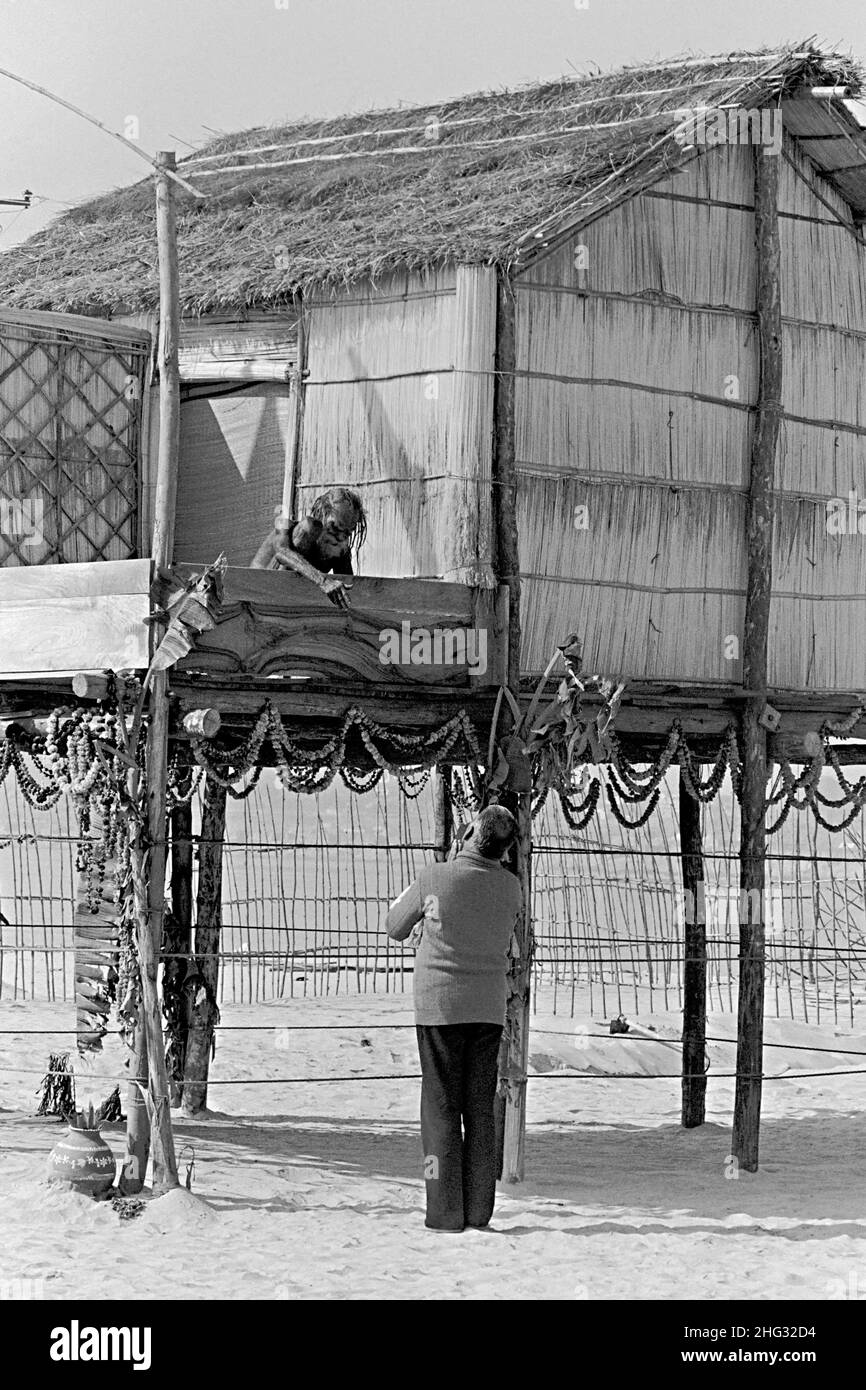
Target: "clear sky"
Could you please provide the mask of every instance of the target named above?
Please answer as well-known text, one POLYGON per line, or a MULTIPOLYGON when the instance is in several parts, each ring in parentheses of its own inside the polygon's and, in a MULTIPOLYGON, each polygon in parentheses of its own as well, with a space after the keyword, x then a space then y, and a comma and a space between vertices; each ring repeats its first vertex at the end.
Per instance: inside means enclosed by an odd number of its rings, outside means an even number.
MULTIPOLYGON (((288 119, 442 100, 470 92, 553 78, 595 64, 602 68, 686 52, 722 52, 811 37, 866 55, 866 0, 618 0, 0 0, 0 66, 47 87, 122 133, 134 117, 145 150, 175 149, 180 157, 209 138, 209 131, 231 131, 288 119)), ((147 168, 133 153, 44 98, 0 76, 0 197, 18 197, 28 187, 45 200, 27 211, 0 208, 0 250, 27 237, 68 204, 140 178, 147 168)))

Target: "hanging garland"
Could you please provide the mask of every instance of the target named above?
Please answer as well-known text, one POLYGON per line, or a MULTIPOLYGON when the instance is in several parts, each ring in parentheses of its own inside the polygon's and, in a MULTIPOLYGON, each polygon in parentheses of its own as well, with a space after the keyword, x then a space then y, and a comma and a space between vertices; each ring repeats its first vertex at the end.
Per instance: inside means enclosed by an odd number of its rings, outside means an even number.
POLYGON ((296 792, 319 792, 330 786, 338 772, 351 790, 366 791, 375 786, 385 770, 395 776, 406 796, 418 797, 428 781, 431 767, 447 758, 462 741, 463 751, 478 763, 482 757, 467 713, 463 709, 435 731, 419 735, 402 734, 381 725, 356 706, 348 710, 337 733, 313 749, 288 735, 277 709, 268 700, 258 716, 248 739, 231 751, 213 750, 203 738, 191 738, 191 751, 199 768, 236 798, 249 796, 260 774, 262 747, 269 741, 278 765, 278 780, 285 789, 296 792), (355 730, 376 770, 347 769, 347 740, 355 730), (410 766, 394 762, 381 748, 382 743, 418 759, 410 766), (235 785, 250 774, 250 781, 238 791, 235 785))
POLYGON ((567 824, 572 831, 581 831, 586 828, 595 813, 600 796, 601 788, 601 781, 597 778, 592 778, 586 798, 579 809, 573 808, 566 793, 558 788, 557 796, 567 824))

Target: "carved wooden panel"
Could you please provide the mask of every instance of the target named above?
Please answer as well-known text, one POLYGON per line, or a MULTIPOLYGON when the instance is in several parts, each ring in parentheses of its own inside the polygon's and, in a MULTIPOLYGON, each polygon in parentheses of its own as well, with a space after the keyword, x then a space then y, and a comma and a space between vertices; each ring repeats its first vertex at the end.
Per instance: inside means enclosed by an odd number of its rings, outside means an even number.
MULTIPOLYGON (((213 631, 204 634, 178 669, 263 677, 281 675, 371 683, 406 688, 434 685, 471 689, 501 684, 505 677, 508 589, 487 590, 429 580, 355 578, 348 612, 336 607, 314 584, 297 575, 229 567, 226 577, 222 620, 213 631)), ((184 576, 194 572, 194 566, 177 566, 184 576)))

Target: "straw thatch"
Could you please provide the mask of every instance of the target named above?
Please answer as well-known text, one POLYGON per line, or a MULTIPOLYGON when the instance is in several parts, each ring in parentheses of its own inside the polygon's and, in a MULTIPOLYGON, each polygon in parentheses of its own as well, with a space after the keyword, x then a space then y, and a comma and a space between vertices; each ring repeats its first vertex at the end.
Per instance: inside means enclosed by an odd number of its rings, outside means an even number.
MULTIPOLYGON (((186 179, 201 189, 208 199, 200 205, 179 190, 180 278, 186 312, 279 304, 308 286, 341 284, 400 268, 417 270, 447 263, 518 263, 572 223, 664 174, 689 156, 672 137, 678 109, 730 102, 745 106, 776 104, 816 85, 861 84, 863 70, 851 58, 806 45, 778 50, 654 63, 429 106, 256 129, 219 138, 179 166, 186 179)), ((158 302, 152 179, 79 206, 0 261, 0 303, 107 315, 146 309, 158 302)))

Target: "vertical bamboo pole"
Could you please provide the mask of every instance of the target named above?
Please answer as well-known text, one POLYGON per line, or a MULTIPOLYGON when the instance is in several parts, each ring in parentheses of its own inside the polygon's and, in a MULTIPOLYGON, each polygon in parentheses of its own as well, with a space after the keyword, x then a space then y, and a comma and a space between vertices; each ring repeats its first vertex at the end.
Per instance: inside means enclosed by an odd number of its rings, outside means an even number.
POLYGON ((291 391, 293 408, 286 455, 283 495, 283 506, 287 516, 292 519, 297 515, 298 493, 303 443, 303 423, 306 391, 305 384, 307 365, 308 332, 307 327, 307 311, 299 292, 294 302, 298 313, 298 359, 297 368, 292 378, 291 391))
POLYGON ((221 924, 223 848, 227 794, 226 788, 207 775, 204 782, 196 912, 195 953, 198 979, 191 1014, 186 1053, 183 1093, 183 1114, 195 1114, 206 1108, 209 1064, 213 1049, 214 1030, 218 1015, 219 954, 221 924))
MULTIPOLYGON (((153 1140, 153 1188, 156 1193, 179 1184, 172 1135, 157 976, 162 935, 166 864, 166 796, 168 736, 168 684, 166 672, 156 672, 149 689, 146 762, 147 824, 149 856, 146 866, 143 847, 136 845, 133 854, 134 872, 146 874, 146 896, 141 883, 135 884, 142 997, 136 1076, 148 1075, 149 1117, 140 1106, 129 1108, 127 1149, 137 1162, 138 1174, 143 1181, 150 1144, 153 1140), (148 1117, 153 1131, 148 1135, 148 1117)), ((158 361, 159 369, 160 423, 154 510, 153 556, 155 572, 168 569, 172 563, 179 446, 179 288, 172 179, 166 173, 176 167, 172 151, 157 154, 156 201, 160 304, 158 361)))
POLYGON ((682 875, 685 905, 684 948, 684 976, 681 1124, 689 1129, 704 1124, 707 1080, 704 1073, 706 1040, 707 980, 706 931, 704 905, 704 878, 700 802, 690 795, 680 770, 679 785, 679 817, 682 875))
MULTIPOLYGON (((498 273, 497 288, 493 459, 498 577, 509 589, 507 681, 514 698, 519 701, 521 661, 520 573, 517 519, 517 475, 515 451, 516 404, 516 308, 514 287, 505 273, 498 273)), ((504 1113, 501 1097, 497 1107, 497 1120, 501 1127, 502 1159, 501 1175, 506 1182, 522 1181, 524 1170, 527 1071, 529 1050, 530 982, 533 945, 531 883, 531 795, 522 792, 510 798, 510 808, 517 818, 518 836, 514 864, 524 897, 509 968, 506 1020, 500 1059, 500 1087, 504 1092, 504 1113)))
POLYGON ((755 171, 755 221, 757 272, 757 310, 760 368, 757 409, 753 436, 747 518, 747 584, 743 652, 743 680, 747 696, 742 715, 742 761, 740 864, 740 928, 737 1072, 731 1152, 746 1172, 758 1169, 763 1033, 765 948, 764 902, 766 831, 767 735, 759 720, 766 701, 769 621, 772 581, 773 484, 782 390, 782 355, 778 207, 779 157, 756 145, 754 149, 755 171))

